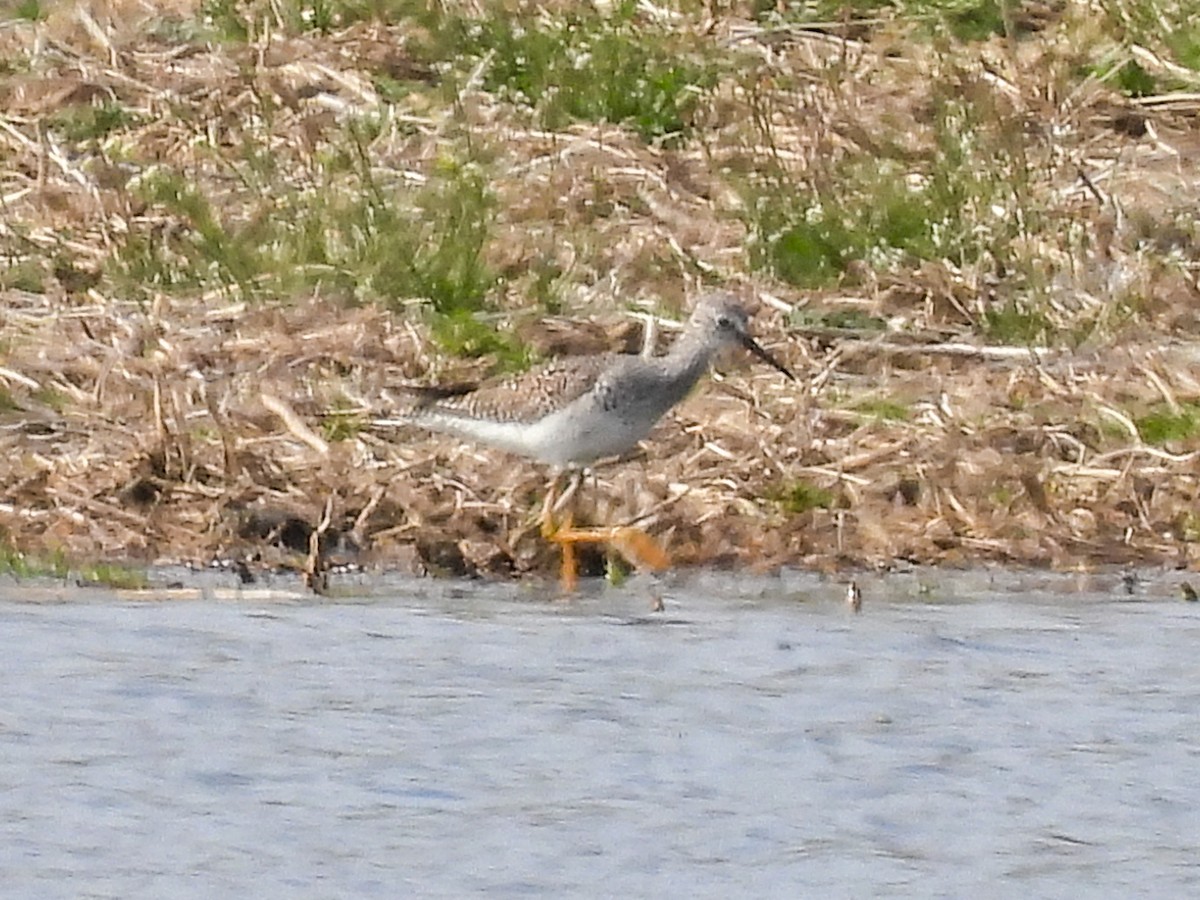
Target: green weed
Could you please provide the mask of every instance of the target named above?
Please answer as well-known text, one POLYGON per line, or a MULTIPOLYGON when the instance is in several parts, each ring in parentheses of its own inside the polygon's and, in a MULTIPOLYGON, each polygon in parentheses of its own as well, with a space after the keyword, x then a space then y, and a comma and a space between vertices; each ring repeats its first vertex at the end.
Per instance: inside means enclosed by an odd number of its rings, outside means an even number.
POLYGON ((1133 97, 1141 97, 1155 94, 1158 90, 1158 82, 1144 68, 1135 61, 1129 61, 1118 68, 1112 78, 1114 84, 1127 95, 1133 97))
POLYGON ((484 297, 497 280, 483 260, 483 251, 489 235, 494 211, 494 200, 483 173, 475 166, 446 163, 438 176, 416 201, 426 227, 426 236, 416 244, 412 267, 402 271, 401 286, 411 295, 428 296, 439 313, 449 314, 481 308, 484 297))
POLYGON ((57 413, 63 413, 69 405, 69 399, 67 395, 53 387, 43 386, 32 393, 33 400, 57 413))
POLYGON ((1037 206, 1029 195, 1030 174, 1020 141, 1011 135, 1011 124, 984 100, 945 94, 935 97, 934 152, 922 163, 864 153, 816 162, 800 183, 771 170, 745 188, 751 263, 800 288, 819 288, 849 279, 853 264, 864 264, 879 272, 899 271, 927 260, 942 260, 956 267, 1012 268, 1016 262, 1015 242, 1036 224, 1037 206))
POLYGON ((1158 408, 1135 420, 1135 424, 1143 441, 1156 447, 1171 442, 1185 441, 1195 437, 1200 428, 1200 403, 1183 403, 1176 412, 1167 407, 1158 408))
POLYGON ((220 39, 235 42, 248 41, 266 23, 292 34, 315 32, 324 34, 363 21, 372 21, 385 24, 408 20, 427 22, 439 14, 441 5, 422 0, 204 0, 200 8, 202 20, 220 39))
POLYGON ((830 209, 815 195, 805 195, 802 191, 787 197, 767 190, 754 200, 751 210, 752 222, 751 260, 786 283, 805 288, 822 287, 839 281, 852 260, 861 255, 863 247, 839 208, 830 209))
POLYGON ((134 590, 143 590, 149 586, 149 578, 144 570, 117 563, 90 563, 80 567, 77 572, 77 578, 81 585, 106 587, 115 589, 134 590))
POLYGON ((786 22, 815 23, 844 23, 848 25, 866 19, 879 19, 893 13, 923 26, 919 31, 929 32, 934 28, 943 27, 954 37, 962 41, 978 41, 1010 33, 1009 0, 914 0, 910 3, 899 0, 809 0, 780 4, 774 0, 756 0, 754 7, 756 18, 786 22))
POLYGON ((244 5, 237 0, 202 0, 199 11, 201 19, 220 39, 233 42, 243 42, 248 41, 251 33, 251 14, 248 8, 243 10, 244 5))
POLYGON ((949 0, 949 2, 936 4, 945 18, 946 27, 955 38, 962 41, 982 41, 998 35, 1011 34, 1012 30, 1009 14, 1010 0, 977 0, 965 2, 961 0, 949 0))
POLYGON ((243 239, 245 235, 221 221, 208 197, 179 173, 161 168, 150 173, 137 185, 136 190, 144 200, 160 207, 180 221, 183 231, 157 244, 156 239, 131 229, 129 237, 118 253, 119 263, 130 284, 163 288, 206 285, 215 282, 226 287, 236 285, 250 291, 254 278, 262 272, 263 260, 252 244, 243 239))
POLYGON ((336 443, 354 439, 363 428, 365 424, 360 416, 350 413, 335 412, 325 416, 320 423, 321 430, 325 439, 332 443, 336 443))
POLYGON ((34 258, 19 258, 10 259, 6 267, 0 269, 0 288, 12 289, 39 294, 46 292, 45 272, 41 263, 34 258))
POLYGON ((66 140, 73 143, 98 141, 113 132, 134 126, 140 121, 138 117, 116 102, 107 101, 96 105, 84 105, 80 104, 65 106, 48 119, 49 126, 66 140))
POLYGON ((801 2, 788 2, 781 4, 776 0, 754 0, 752 6, 754 18, 760 21, 775 20, 790 22, 835 22, 877 15, 894 7, 894 0, 805 0, 801 2))
POLYGON ((881 332, 887 329, 886 319, 871 315, 859 309, 850 308, 834 309, 823 309, 811 307, 797 307, 788 319, 791 326, 798 328, 819 328, 863 332, 881 332))
POLYGON ((872 419, 884 421, 908 421, 911 417, 911 409, 907 406, 896 401, 883 398, 863 400, 852 407, 854 411, 872 419))
POLYGON ((984 336, 994 343, 1005 345, 1036 345, 1045 343, 1054 330, 1049 317, 1042 311, 1032 304, 1016 300, 1010 300, 1004 304, 991 307, 984 312, 982 330, 984 336))
POLYGON ((506 333, 502 333, 469 310, 459 310, 434 316, 430 322, 430 333, 437 346, 448 355, 464 358, 476 358, 488 355, 495 356, 497 371, 504 372, 520 371, 528 368, 533 361, 529 349, 506 333))
POLYGON ((14 578, 64 578, 69 574, 70 568, 62 552, 40 555, 27 554, 15 548, 4 533, 0 531, 0 574, 14 578))
POLYGON ((534 276, 529 288, 530 297, 548 315, 557 315, 562 312, 563 306, 561 291, 564 272, 560 266, 544 258, 532 260, 528 267, 534 276))
POLYGON ((608 585, 612 587, 619 587, 625 584, 633 574, 633 567, 613 548, 609 548, 605 556, 604 577, 608 585))
POLYGON ((147 232, 132 228, 118 255, 118 272, 131 290, 221 288, 250 298, 315 292, 348 303, 378 302, 407 309, 413 299, 426 299, 432 311, 431 327, 435 341, 448 353, 464 356, 495 354, 501 369, 523 368, 528 362, 525 349, 511 338, 502 336, 480 316, 492 311, 487 297, 498 281, 484 257, 491 234, 495 202, 482 167, 450 158, 439 163, 423 186, 379 183, 371 170, 361 144, 370 135, 352 129, 347 143, 325 153, 310 182, 281 186, 279 172, 252 153, 239 164, 246 184, 254 188, 256 208, 238 220, 220 216, 217 204, 179 173, 161 170, 143 179, 136 191, 183 227, 147 232))
POLYGON ((476 58, 488 57, 484 75, 484 87, 512 102, 535 108, 545 129, 560 129, 574 120, 605 122, 627 126, 648 141, 680 135, 689 129, 698 99, 714 87, 717 73, 713 66, 697 58, 679 36, 657 30, 636 18, 636 3, 622 0, 607 18, 581 7, 559 21, 512 16, 496 9, 482 21, 458 24, 463 29, 459 41, 465 53, 476 58))
POLYGON ((833 491, 812 484, 806 481, 798 481, 789 487, 782 487, 768 494, 768 498, 778 503, 785 512, 795 515, 800 514, 816 509, 831 509, 837 504, 837 498, 833 491))
POLYGON ((13 4, 5 3, 4 7, 7 11, 6 19, 9 15, 14 19, 24 20, 30 22, 36 22, 45 18, 47 13, 45 5, 38 0, 17 0, 13 4))
POLYGON ((256 187, 258 208, 240 222, 221 218, 213 201, 177 172, 161 170, 143 179, 136 191, 182 225, 164 238, 132 228, 118 255, 118 267, 131 287, 232 287, 247 295, 285 295, 306 289, 330 293, 345 300, 394 302, 427 297, 439 314, 479 310, 496 280, 482 258, 490 232, 493 200, 482 172, 472 165, 446 163, 422 189, 377 185, 365 163, 355 171, 343 173, 340 159, 332 159, 325 176, 308 185, 283 187, 253 159, 243 166, 247 181, 256 187))
POLYGON ((994 510, 1006 509, 1012 503, 1016 496, 1016 491, 1013 485, 1009 484, 1001 483, 995 486, 987 493, 988 503, 994 510))
POLYGON ((1189 0, 1101 0, 1102 18, 1106 40, 1101 44, 1103 55, 1100 61, 1082 65, 1080 74, 1108 82, 1128 96, 1143 97, 1175 90, 1195 90, 1197 79, 1177 77, 1167 69, 1153 66, 1149 69, 1137 59, 1130 59, 1131 47, 1141 47, 1185 69, 1200 72, 1200 21, 1195 4, 1189 0))
POLYGON ((1124 45, 1140 45, 1163 54, 1179 65, 1200 72, 1200 17, 1194 0, 1102 0, 1100 5, 1111 29, 1122 41, 1124 45))
POLYGON ((891 270, 922 260, 962 254, 967 248, 954 246, 956 230, 960 227, 961 207, 951 206, 942 184, 917 181, 908 184, 896 166, 862 159, 846 161, 831 181, 814 185, 814 192, 799 191, 787 198, 772 193, 759 196, 753 224, 756 239, 751 250, 756 261, 782 280, 800 287, 821 287, 843 280, 852 262, 862 261, 879 270, 891 270))

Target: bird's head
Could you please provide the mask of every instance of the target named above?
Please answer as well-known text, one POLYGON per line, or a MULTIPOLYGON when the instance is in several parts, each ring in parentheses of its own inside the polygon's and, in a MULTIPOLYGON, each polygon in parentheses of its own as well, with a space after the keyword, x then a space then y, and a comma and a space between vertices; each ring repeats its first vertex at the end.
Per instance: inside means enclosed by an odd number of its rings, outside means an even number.
POLYGON ((770 365, 790 379, 795 380, 793 373, 761 346, 749 332, 749 315, 745 307, 733 294, 726 292, 715 292, 704 295, 697 300, 690 318, 690 327, 704 335, 707 340, 714 340, 720 346, 742 346, 763 361, 770 365))

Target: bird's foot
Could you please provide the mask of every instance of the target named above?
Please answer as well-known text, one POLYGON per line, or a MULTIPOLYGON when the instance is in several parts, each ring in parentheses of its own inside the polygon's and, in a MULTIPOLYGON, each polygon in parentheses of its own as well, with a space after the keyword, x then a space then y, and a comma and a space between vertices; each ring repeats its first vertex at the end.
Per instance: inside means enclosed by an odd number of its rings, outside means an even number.
POLYGON ((559 545, 562 555, 561 582, 564 592, 573 592, 578 585, 578 564, 575 545, 584 543, 599 544, 615 549, 636 568, 662 571, 670 566, 670 557, 663 547, 642 529, 630 526, 616 526, 597 528, 574 528, 573 498, 582 481, 582 473, 572 473, 565 492, 558 494, 559 476, 553 480, 544 501, 540 517, 540 527, 543 538, 559 545), (566 507, 561 518, 556 524, 555 514, 566 507))
POLYGON ((578 585, 578 574, 575 545, 583 543, 600 544, 614 549, 630 563, 639 569, 662 571, 670 566, 670 556, 655 539, 641 529, 630 526, 578 529, 573 527, 568 520, 547 537, 560 546, 562 554, 561 583, 564 591, 573 591, 578 585))

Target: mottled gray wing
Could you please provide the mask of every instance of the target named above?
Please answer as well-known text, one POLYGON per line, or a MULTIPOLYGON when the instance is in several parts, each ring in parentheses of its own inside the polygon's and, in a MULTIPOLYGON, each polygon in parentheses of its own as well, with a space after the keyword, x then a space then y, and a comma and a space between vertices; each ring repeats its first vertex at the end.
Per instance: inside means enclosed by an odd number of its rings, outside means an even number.
POLYGON ((619 359, 615 354, 561 358, 539 368, 498 380, 487 382, 471 392, 447 391, 434 388, 419 402, 413 414, 418 419, 422 411, 434 411, 509 422, 531 422, 567 404, 591 390, 598 377, 619 359))

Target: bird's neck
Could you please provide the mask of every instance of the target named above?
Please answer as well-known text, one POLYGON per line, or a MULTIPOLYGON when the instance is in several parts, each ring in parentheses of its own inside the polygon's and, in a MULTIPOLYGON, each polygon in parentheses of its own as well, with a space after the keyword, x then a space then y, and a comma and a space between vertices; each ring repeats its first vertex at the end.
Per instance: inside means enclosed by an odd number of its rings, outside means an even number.
POLYGON ((672 378, 678 385, 681 394, 686 394, 707 369, 717 349, 711 341, 704 340, 701 336, 685 332, 677 340, 669 350, 665 357, 666 368, 672 378))

